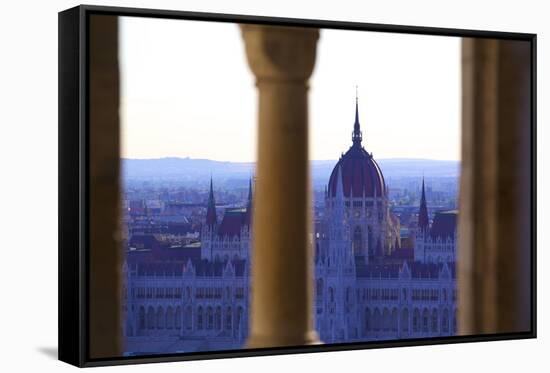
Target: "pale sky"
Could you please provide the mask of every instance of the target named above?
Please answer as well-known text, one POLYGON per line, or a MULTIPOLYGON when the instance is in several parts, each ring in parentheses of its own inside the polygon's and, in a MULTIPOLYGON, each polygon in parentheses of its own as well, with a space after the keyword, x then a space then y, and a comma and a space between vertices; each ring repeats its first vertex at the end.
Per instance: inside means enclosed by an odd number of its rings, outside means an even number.
MULTIPOLYGON (((247 65, 240 29, 235 24, 162 19, 121 17, 120 56, 122 76, 122 130, 121 153, 124 158, 188 157, 230 161, 255 161, 257 105, 257 95, 253 77, 247 65)), ((460 38, 322 29, 318 45, 316 65, 310 83, 310 158, 314 160, 337 159, 351 144, 355 105, 355 85, 359 87, 359 110, 364 147, 377 158, 417 158, 460 160, 460 38)))

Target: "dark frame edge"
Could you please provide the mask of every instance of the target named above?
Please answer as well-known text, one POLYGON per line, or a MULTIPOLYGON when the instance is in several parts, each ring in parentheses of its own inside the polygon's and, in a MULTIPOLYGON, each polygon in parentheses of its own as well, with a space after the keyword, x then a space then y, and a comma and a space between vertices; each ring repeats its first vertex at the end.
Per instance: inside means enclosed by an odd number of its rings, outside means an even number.
POLYGON ((431 35, 455 37, 469 37, 531 41, 537 35, 533 33, 528 33, 470 29, 461 29, 432 26, 424 26, 370 23, 358 21, 340 21, 336 20, 295 18, 234 14, 173 10, 149 8, 140 8, 92 5, 79 5, 83 10, 91 14, 98 14, 122 16, 131 16, 147 18, 182 19, 187 20, 258 24, 297 27, 307 27, 365 31, 425 35, 431 35))
POLYGON ((531 213, 531 306, 531 330, 533 338, 537 338, 537 246, 537 156, 537 34, 533 34, 530 41, 531 45, 531 121, 530 125, 531 133, 530 145, 531 149, 531 213))
POLYGON ((166 354, 98 359, 89 360, 85 362, 84 367, 94 367, 157 363, 187 361, 212 360, 218 359, 252 357, 273 356, 314 353, 365 350, 385 348, 414 347, 427 347, 435 345, 452 345, 461 343, 494 342, 536 338, 535 332, 526 332, 506 333, 463 336, 451 336, 447 337, 388 340, 377 342, 365 342, 300 346, 278 347, 255 349, 248 349, 217 351, 211 351, 189 354, 166 354))
POLYGON ((83 34, 81 24, 82 7, 74 7, 58 13, 58 186, 58 334, 58 360, 80 367, 84 366, 83 343, 84 339, 82 326, 83 318, 83 295, 81 289, 83 274, 82 270, 81 199, 81 125, 82 71, 81 67, 82 57, 81 51, 83 34))

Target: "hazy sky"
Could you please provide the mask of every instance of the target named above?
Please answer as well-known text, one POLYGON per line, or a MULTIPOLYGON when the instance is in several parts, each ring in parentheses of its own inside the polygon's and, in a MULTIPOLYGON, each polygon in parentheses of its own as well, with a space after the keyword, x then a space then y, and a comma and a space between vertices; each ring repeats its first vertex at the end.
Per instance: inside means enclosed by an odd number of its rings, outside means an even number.
MULTIPOLYGON (((121 17, 122 120, 122 157, 130 158, 186 157, 233 161, 255 161, 257 97, 253 76, 247 65, 240 30, 236 24, 121 17)), ((460 160, 460 38, 333 30, 322 30, 318 45, 317 60, 310 84, 310 157, 315 160, 336 159, 350 146, 355 106, 355 86, 359 86, 359 108, 364 147, 377 158, 422 158, 460 160)))

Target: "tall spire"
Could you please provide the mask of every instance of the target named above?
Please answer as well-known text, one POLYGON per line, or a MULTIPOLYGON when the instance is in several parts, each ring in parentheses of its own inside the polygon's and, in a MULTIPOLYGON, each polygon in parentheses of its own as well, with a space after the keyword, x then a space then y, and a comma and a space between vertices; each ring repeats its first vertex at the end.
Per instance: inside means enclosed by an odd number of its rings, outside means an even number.
POLYGON ((428 216, 426 199, 425 192, 425 188, 424 177, 422 180, 422 185, 421 198, 419 211, 418 226, 421 230, 426 230, 429 226, 429 220, 428 216))
POLYGON ((357 85, 356 88, 356 107, 355 116, 354 129, 352 135, 352 141, 354 145, 360 145, 362 141, 362 133, 360 129, 359 117, 358 110, 358 100, 357 85))
POLYGON ((250 177, 249 179, 249 183, 248 200, 248 204, 251 204, 252 200, 252 177, 250 177))
POLYGON ((215 201, 213 191, 213 185, 212 176, 210 182, 210 187, 208 203, 206 217, 206 223, 208 226, 212 226, 217 224, 217 220, 215 206, 215 201))
POLYGON ((253 198, 252 181, 252 177, 250 177, 249 180, 249 185, 248 198, 245 215, 245 224, 250 225, 250 224, 252 220, 252 204, 253 198))

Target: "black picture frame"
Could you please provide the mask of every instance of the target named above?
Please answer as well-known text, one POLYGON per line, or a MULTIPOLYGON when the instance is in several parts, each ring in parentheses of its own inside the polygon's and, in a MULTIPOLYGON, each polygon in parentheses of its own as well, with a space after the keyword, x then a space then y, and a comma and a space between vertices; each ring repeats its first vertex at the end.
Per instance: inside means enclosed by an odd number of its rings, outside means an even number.
POLYGON ((286 18, 149 9, 81 5, 59 13, 59 69, 58 73, 59 91, 59 244, 58 248, 59 260, 59 320, 59 360, 81 367, 226 358, 379 348, 536 338, 536 117, 536 34, 366 23, 339 21, 286 18), (531 301, 531 330, 527 332, 444 337, 339 344, 218 351, 195 353, 118 357, 95 359, 89 358, 88 333, 88 286, 89 282, 88 257, 89 243, 88 220, 89 198, 89 150, 88 145, 89 123, 88 98, 89 74, 88 34, 89 18, 94 15, 128 16, 173 19, 306 27, 430 35, 485 38, 527 41, 531 43, 531 78, 532 100, 530 129, 531 133, 531 209, 532 213, 531 240, 531 301))

